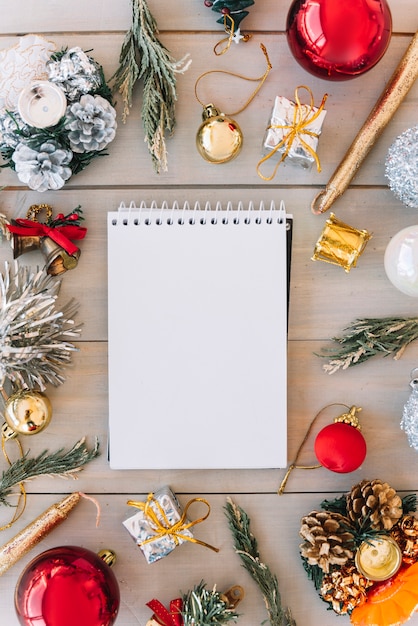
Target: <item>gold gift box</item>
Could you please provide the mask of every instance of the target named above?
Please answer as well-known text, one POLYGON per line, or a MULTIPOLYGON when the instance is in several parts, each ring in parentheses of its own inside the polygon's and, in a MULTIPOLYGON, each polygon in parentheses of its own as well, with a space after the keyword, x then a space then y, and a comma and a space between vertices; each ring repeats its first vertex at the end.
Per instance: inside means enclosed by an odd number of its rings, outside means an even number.
POLYGON ((315 246, 312 260, 319 260, 343 267, 346 272, 349 272, 351 268, 356 266, 358 258, 362 253, 367 243, 372 236, 367 230, 359 230, 337 219, 332 212, 329 219, 326 222, 322 233, 315 246))

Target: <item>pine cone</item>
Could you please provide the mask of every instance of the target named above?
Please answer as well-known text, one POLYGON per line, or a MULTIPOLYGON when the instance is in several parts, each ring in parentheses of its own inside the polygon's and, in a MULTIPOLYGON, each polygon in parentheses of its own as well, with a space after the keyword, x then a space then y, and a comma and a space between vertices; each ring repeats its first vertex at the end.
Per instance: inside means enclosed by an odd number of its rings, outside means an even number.
POLYGON ((355 566, 351 564, 328 574, 323 577, 320 593, 323 599, 331 604, 334 611, 339 614, 343 614, 350 613, 356 606, 362 602, 365 597, 367 588, 373 585, 373 582, 367 579, 359 573, 355 566))
POLYGON ((353 553, 351 549, 353 546, 353 535, 347 527, 351 524, 348 519, 338 513, 327 511, 312 511, 310 514, 302 518, 302 525, 300 531, 300 535, 305 541, 300 547, 302 557, 305 558, 310 565, 317 565, 327 574, 330 570, 330 565, 336 565, 343 566, 348 560, 353 558, 353 553))
POLYGON ((368 521, 372 529, 379 530, 390 530, 394 524, 396 524, 403 514, 402 501, 400 497, 390 485, 378 479, 370 481, 364 480, 353 487, 351 491, 347 496, 347 510, 350 520, 355 523, 361 524, 368 521))
POLYGON ((15 170, 20 181, 28 185, 31 189, 41 192, 48 190, 59 190, 71 176, 72 170, 68 166, 73 156, 72 152, 63 148, 57 142, 50 140, 40 145, 38 151, 22 143, 19 143, 12 157, 15 164, 15 170))
POLYGON ((67 118, 66 127, 69 132, 68 136, 70 143, 70 147, 73 152, 82 153, 102 150, 114 139, 117 125, 116 120, 116 112, 112 105, 105 99, 98 95, 95 96, 88 94, 82 96, 79 101, 72 104, 67 108, 66 116, 67 118))

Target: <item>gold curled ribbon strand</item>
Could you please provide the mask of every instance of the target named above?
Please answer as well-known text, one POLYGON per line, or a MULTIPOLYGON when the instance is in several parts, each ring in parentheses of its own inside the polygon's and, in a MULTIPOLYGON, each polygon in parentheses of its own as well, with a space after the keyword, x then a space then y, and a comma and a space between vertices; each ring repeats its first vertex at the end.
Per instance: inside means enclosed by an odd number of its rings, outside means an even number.
POLYGON ((304 446, 310 435, 314 425, 322 412, 331 407, 336 406, 342 406, 346 408, 350 411, 352 407, 342 403, 331 403, 322 408, 314 417, 311 422, 301 443, 297 451, 294 461, 288 467, 284 477, 281 482, 278 492, 278 495, 283 495, 290 473, 295 469, 303 469, 305 470, 322 468, 322 464, 317 465, 307 466, 297 465, 297 462, 304 446))
POLYGON ((147 498, 147 502, 142 502, 129 500, 127 504, 135 507, 143 511, 156 535, 145 540, 137 545, 141 546, 165 536, 171 536, 177 547, 182 539, 198 544, 208 548, 219 553, 219 549, 207 543, 190 536, 181 533, 206 520, 210 513, 210 506, 207 500, 200 498, 193 498, 187 503, 179 520, 171 526, 164 510, 158 501, 154 498, 154 494, 150 493, 147 498), (187 522, 187 512, 190 506, 196 502, 202 502, 208 507, 208 511, 204 516, 192 521, 187 522), (151 505, 155 505, 163 520, 162 522, 151 505))
POLYGON ((225 116, 233 116, 238 114, 246 108, 254 98, 264 83, 272 67, 265 44, 260 43, 260 47, 265 57, 267 66, 263 75, 255 78, 249 77, 227 70, 210 70, 205 72, 198 77, 196 81, 194 90, 196 99, 204 109, 207 104, 199 98, 197 90, 199 82, 208 75, 218 73, 253 82, 259 82, 259 84, 241 108, 237 111, 228 113, 224 112, 225 116))
POLYGON ((315 161, 319 173, 321 169, 319 158, 315 151, 303 138, 302 135, 307 135, 311 137, 318 138, 319 134, 312 131, 307 128, 310 125, 319 117, 323 110, 328 94, 324 94, 320 106, 315 110, 313 94, 309 87, 302 85, 295 89, 295 104, 292 123, 285 125, 269 125, 266 129, 289 129, 289 131, 277 145, 257 163, 257 173, 263 180, 268 181, 272 180, 275 176, 279 166, 287 157, 294 141, 297 137, 301 144, 309 153, 315 161), (260 166, 274 155, 282 146, 286 146, 285 150, 270 176, 263 175, 260 171, 260 166), (310 101, 309 105, 302 105, 299 98, 299 89, 306 89, 310 96, 310 101))
MULTIPOLYGON (((14 514, 11 520, 7 524, 0 527, 0 532, 9 528, 20 518, 24 511, 26 507, 27 497, 26 491, 23 482, 19 483, 19 488, 20 492, 14 514)), ((10 467, 13 464, 7 452, 6 447, 6 441, 12 439, 16 442, 19 452, 21 459, 24 455, 23 450, 21 443, 17 437, 13 435, 7 436, 4 435, 4 430, 3 430, 1 443, 4 456, 10 467)))
POLYGON ((237 44, 240 41, 247 42, 251 38, 251 34, 238 35, 238 37, 235 33, 235 23, 233 17, 229 14, 224 14, 224 28, 228 36, 220 40, 214 47, 214 51, 215 55, 220 56, 226 53, 229 49, 234 40, 237 44), (226 42, 225 46, 218 52, 218 47, 225 43, 226 42), (230 22, 230 26, 227 25, 227 20, 231 21, 230 22))

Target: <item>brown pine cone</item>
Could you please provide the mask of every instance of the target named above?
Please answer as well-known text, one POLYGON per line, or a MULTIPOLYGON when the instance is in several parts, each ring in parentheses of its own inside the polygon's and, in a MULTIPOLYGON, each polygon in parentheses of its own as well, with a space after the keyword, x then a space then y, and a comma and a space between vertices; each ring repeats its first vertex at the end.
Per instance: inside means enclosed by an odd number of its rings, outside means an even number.
POLYGON ((347 510, 349 518, 352 522, 361 524, 368 521, 372 529, 379 530, 390 530, 394 524, 396 524, 403 514, 401 498, 389 484, 378 479, 370 481, 364 480, 353 487, 351 491, 347 496, 347 510))
POLYGON ((344 565, 348 559, 353 559, 353 534, 347 528, 350 524, 348 519, 338 513, 327 511, 312 511, 310 514, 302 518, 302 523, 300 531, 300 536, 306 541, 300 545, 301 556, 305 558, 310 565, 318 565, 325 573, 329 573, 331 565, 344 565))
POLYGON ((361 575, 353 564, 349 564, 324 576, 322 582, 320 593, 323 599, 331 604, 334 611, 339 614, 343 614, 350 613, 356 606, 362 602, 365 597, 367 588, 374 583, 361 575))

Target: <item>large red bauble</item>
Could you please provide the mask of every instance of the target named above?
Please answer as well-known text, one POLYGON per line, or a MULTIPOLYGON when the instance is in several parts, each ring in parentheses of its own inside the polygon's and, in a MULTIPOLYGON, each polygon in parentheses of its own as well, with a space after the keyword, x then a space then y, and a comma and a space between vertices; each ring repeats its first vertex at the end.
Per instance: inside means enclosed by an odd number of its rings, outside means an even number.
POLYGON ((317 458, 321 465, 332 471, 339 473, 347 473, 355 470, 359 468, 365 458, 367 449, 365 439, 358 429, 344 422, 338 422, 329 425, 322 429, 318 434, 315 441, 314 448, 317 458))
POLYGON ((287 16, 286 28, 288 44, 293 55, 304 69, 321 78, 331 80, 344 80, 356 77, 371 69, 384 55, 390 40, 392 29, 392 19, 387 0, 293 0, 287 16))
POLYGON ((110 567, 95 553, 84 548, 71 546, 52 548, 44 552, 31 561, 20 576, 15 593, 15 606, 19 621, 24 626, 111 626, 116 619, 120 602, 120 593, 118 583, 110 567))

